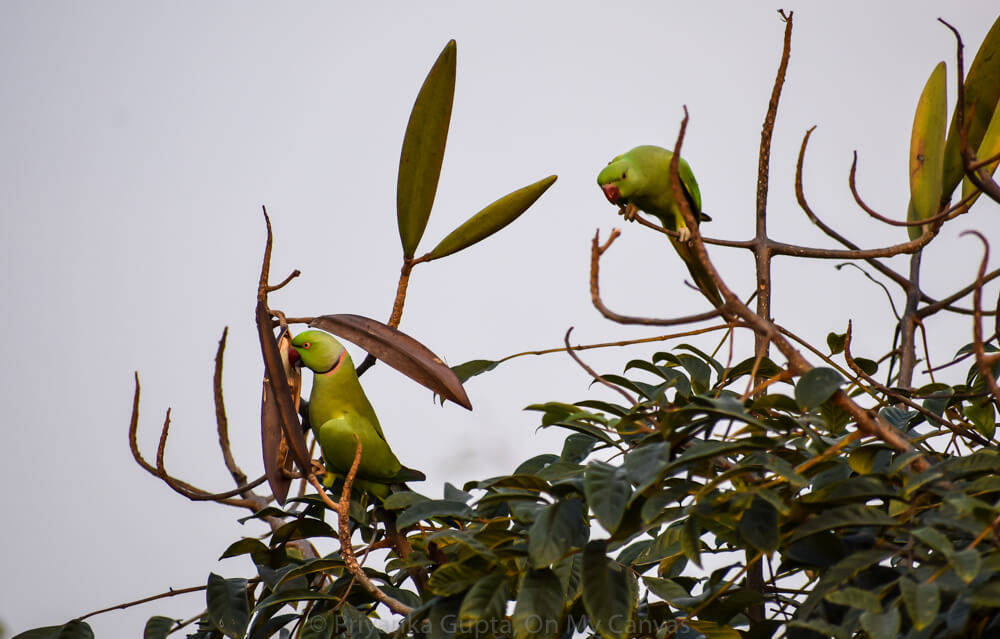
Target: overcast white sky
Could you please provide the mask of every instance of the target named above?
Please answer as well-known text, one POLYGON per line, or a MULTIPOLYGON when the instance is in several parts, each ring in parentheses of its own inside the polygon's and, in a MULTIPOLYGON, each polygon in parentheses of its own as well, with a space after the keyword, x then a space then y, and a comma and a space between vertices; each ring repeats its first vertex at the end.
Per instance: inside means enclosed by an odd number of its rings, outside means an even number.
MULTIPOLYGON (((569 325, 580 343, 658 334, 605 322, 591 307, 587 287, 590 237, 622 224, 595 184, 596 173, 611 157, 638 144, 673 145, 684 103, 692 114, 685 150, 713 219, 704 234, 741 240, 751 235, 759 132, 778 61, 783 27, 773 5, 756 2, 517 3, 9 2, 0 3, 0 216, 3 381, 0 479, 8 494, 0 540, 5 577, 0 583, 0 619, 10 634, 165 590, 203 584, 209 571, 243 577, 253 570, 246 558, 216 562, 230 541, 262 530, 235 522, 246 512, 187 501, 142 471, 129 456, 126 435, 135 369, 143 384, 140 442, 151 457, 166 407, 174 407, 167 466, 178 476, 213 491, 232 488, 216 444, 211 396, 212 357, 223 326, 231 327, 224 380, 235 454, 249 475, 261 473, 258 437, 261 366, 252 313, 264 232, 259 207, 267 205, 275 227, 274 280, 299 267, 303 276, 271 301, 292 316, 350 312, 387 320, 400 264, 394 190, 400 145, 410 108, 424 76, 448 38, 458 39, 457 93, 439 193, 422 248, 426 249, 495 197, 556 172, 560 179, 523 219, 478 247, 415 270, 402 327, 452 364, 559 345, 569 325)), ((818 213, 865 246, 900 242, 906 231, 876 225, 855 207, 845 184, 852 150, 860 152, 859 186, 871 205, 888 215, 905 215, 909 132, 916 99, 934 64, 946 59, 954 98, 954 41, 937 16, 961 29, 971 57, 997 14, 995 0, 960 2, 796 3, 792 60, 775 133, 769 218, 777 239, 833 247, 803 218, 792 197, 794 163, 803 132, 818 124, 806 162, 806 191, 818 213)), ((521 409, 532 402, 585 399, 589 378, 564 355, 515 360, 467 385, 475 412, 433 404, 429 393, 382 364, 363 378, 390 440, 403 462, 428 473, 419 491, 438 497, 443 485, 509 472, 526 457, 559 449, 562 433, 535 432, 538 417, 521 409)), ((855 319, 856 353, 877 356, 887 350, 892 328, 883 294, 855 271, 779 258, 775 271, 776 319, 817 341, 855 319)), ((704 309, 702 297, 679 283, 688 274, 661 236, 632 225, 605 259, 602 282, 607 303, 622 313, 670 316, 704 309)), ((974 227, 998 238, 997 206, 987 203, 947 227, 925 256, 927 291, 944 295, 973 278, 981 248, 958 232, 974 227)), ((99 636, 136 636, 150 615, 191 616, 204 606, 197 593, 90 620, 99 636)), ((753 290, 749 256, 714 248, 711 254, 737 291, 753 290)), ((938 362, 970 339, 969 321, 931 322, 938 362)), ((653 344, 584 355, 598 370, 617 373, 628 360, 663 349, 653 344)))

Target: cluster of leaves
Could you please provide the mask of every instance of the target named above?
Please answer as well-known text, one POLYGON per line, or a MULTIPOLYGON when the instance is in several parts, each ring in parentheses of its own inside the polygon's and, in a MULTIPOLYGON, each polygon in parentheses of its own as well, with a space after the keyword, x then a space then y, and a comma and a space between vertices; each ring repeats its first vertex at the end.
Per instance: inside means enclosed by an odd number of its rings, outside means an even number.
POLYGON ((415 609, 394 632, 372 622, 377 602, 356 586, 339 553, 305 560, 292 541, 337 537, 317 495, 290 500, 302 506, 296 513, 269 507, 254 516, 287 518, 266 542, 247 538, 233 544, 223 556, 249 555, 259 575, 250 589, 246 579, 209 578, 207 626, 194 637, 269 637, 293 623, 298 637, 570 637, 583 630, 610 639, 684 631, 684 637, 768 637, 781 620, 750 622, 749 610, 767 600, 781 611, 791 637, 851 637, 861 628, 873 638, 934 636, 937 632, 1000 629, 1000 543, 993 530, 1000 513, 1000 455, 989 446, 970 454, 932 452, 956 423, 979 429, 961 416, 980 414, 984 385, 973 365, 966 384, 920 388, 922 410, 905 409, 853 379, 847 391, 872 396, 872 409, 927 449, 903 456, 877 441, 852 436, 852 424, 826 400, 848 382, 833 368, 822 368, 780 391, 750 399, 740 394, 751 371, 773 378, 782 372, 774 362, 747 360, 729 368, 691 346, 629 362, 623 375, 605 375, 603 379, 637 395, 633 406, 594 400, 536 405, 543 427, 569 430, 560 454, 539 455, 522 463, 512 474, 448 488, 442 500, 403 490, 374 508, 359 494, 352 503, 352 524, 369 549, 386 546, 376 521, 392 517, 414 548, 406 559, 393 555, 382 570, 365 569, 384 591, 415 609), (773 574, 763 594, 740 583, 747 563, 772 559, 773 574), (914 455, 932 455, 937 463, 919 475, 907 470, 914 455), (406 579, 420 571, 431 577, 416 591, 406 579))

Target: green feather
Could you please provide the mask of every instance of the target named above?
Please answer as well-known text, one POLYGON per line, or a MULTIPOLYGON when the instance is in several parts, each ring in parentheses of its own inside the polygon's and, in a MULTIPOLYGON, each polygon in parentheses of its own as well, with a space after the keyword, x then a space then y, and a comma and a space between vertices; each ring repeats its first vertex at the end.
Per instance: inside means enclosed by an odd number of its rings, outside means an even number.
MULTIPOLYGON (((613 159, 600 173, 597 180, 609 199, 616 193, 613 203, 621 205, 631 205, 642 211, 659 219, 665 229, 679 231, 687 226, 670 184, 670 164, 674 153, 658 146, 645 145, 635 148, 613 159)), ((695 283, 710 302, 717 306, 723 303, 722 297, 707 271, 697 259, 688 244, 670 236, 672 245, 687 267, 695 283)), ((678 172, 689 207, 699 220, 708 218, 701 212, 701 195, 692 170, 686 161, 681 158, 678 163, 678 172)))
POLYGON ((356 435, 362 446, 362 455, 356 476, 355 485, 385 498, 389 491, 389 484, 423 480, 423 473, 403 466, 389 446, 375 412, 361 386, 352 360, 343 345, 330 335, 319 330, 307 330, 296 336, 291 342, 303 365, 313 370, 314 376, 309 402, 309 420, 329 471, 336 475, 347 476, 354 459, 357 445, 356 435))

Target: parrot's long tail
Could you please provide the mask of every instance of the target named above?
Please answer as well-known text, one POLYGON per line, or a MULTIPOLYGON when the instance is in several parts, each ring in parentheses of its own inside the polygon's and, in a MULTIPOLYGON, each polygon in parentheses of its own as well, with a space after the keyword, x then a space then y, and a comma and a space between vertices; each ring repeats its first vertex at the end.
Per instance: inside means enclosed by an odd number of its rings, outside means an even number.
POLYGON ((709 275, 707 271, 695 256, 688 245, 680 242, 675 237, 669 237, 671 243, 678 254, 684 262, 697 287, 710 302, 716 307, 721 306, 724 302, 722 297, 717 287, 709 275))

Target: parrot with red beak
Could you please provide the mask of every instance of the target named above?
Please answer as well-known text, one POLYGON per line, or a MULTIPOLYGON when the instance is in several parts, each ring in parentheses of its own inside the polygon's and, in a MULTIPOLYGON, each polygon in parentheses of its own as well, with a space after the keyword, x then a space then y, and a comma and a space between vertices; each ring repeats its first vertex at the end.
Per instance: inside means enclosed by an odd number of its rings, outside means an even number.
MULTIPOLYGON (((720 306, 724 303, 722 297, 707 271, 694 254, 689 244, 691 234, 670 184, 670 165, 673 155, 672 151, 656 146, 644 144, 614 158, 598 175, 597 181, 609 202, 618 206, 627 221, 633 221, 640 211, 656 217, 666 229, 677 232, 679 237, 668 236, 672 245, 685 264, 697 287, 714 306, 720 306)), ((678 173, 688 206, 697 219, 710 219, 701 212, 701 195, 692 170, 686 161, 679 157, 678 173)))

